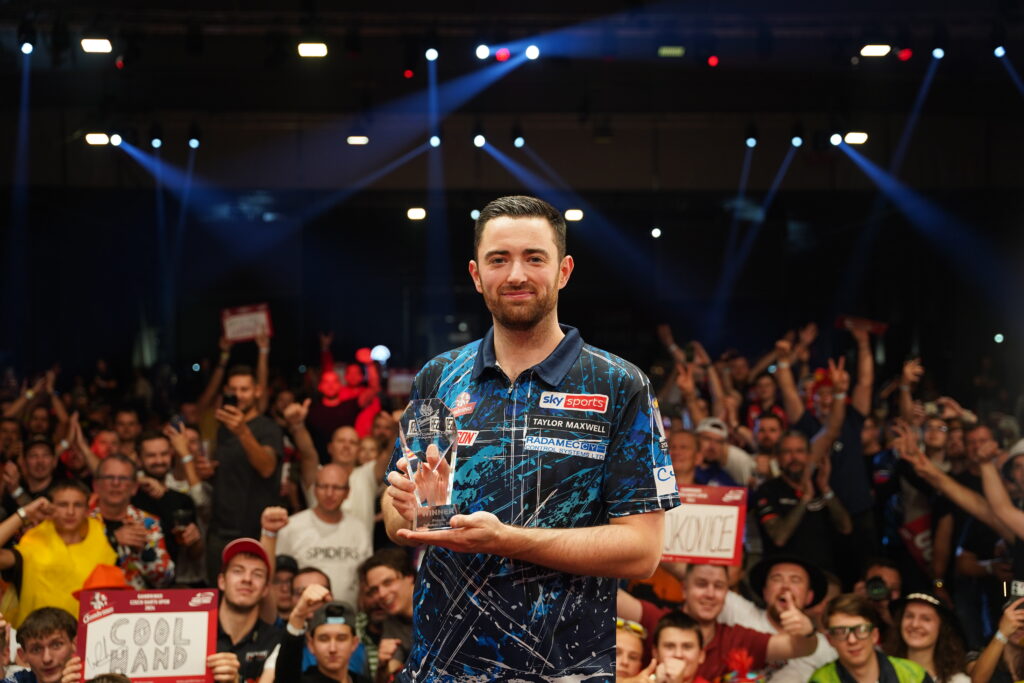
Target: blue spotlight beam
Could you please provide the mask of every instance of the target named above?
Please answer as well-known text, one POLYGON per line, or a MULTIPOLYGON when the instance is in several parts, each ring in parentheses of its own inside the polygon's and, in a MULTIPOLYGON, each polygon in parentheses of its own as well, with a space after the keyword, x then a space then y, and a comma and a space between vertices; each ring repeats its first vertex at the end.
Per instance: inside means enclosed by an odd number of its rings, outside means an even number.
MULTIPOLYGON (((451 249, 449 234, 442 147, 436 148, 430 147, 427 151, 428 158, 427 231, 427 286, 425 306, 430 322, 430 337, 428 344, 430 353, 440 352, 447 344, 447 318, 455 313, 455 300, 452 286, 451 249)), ((428 131, 430 135, 439 135, 439 99, 436 61, 428 61, 428 131)))
POLYGON ((753 222, 734 255, 725 259, 722 275, 717 284, 708 318, 706 333, 712 341, 719 333, 726 317, 728 301, 736 281, 741 274, 767 216, 770 208, 787 173, 796 152, 796 147, 790 146, 763 201, 757 220, 753 222))
POLYGON ((999 59, 1000 60, 1018 91, 1022 95, 1024 95, 1024 82, 1007 55, 999 59))
POLYGON ((933 57, 929 64, 926 74, 919 88, 909 116, 905 124, 898 144, 890 163, 890 173, 898 174, 904 160, 909 143, 916 126, 926 98, 929 92, 939 65, 942 60, 933 57))
MULTIPOLYGON (((183 170, 162 159, 159 152, 150 153, 124 140, 119 148, 126 153, 156 179, 164 189, 172 193, 180 202, 184 202, 186 188, 192 198, 192 205, 203 207, 218 203, 224 203, 232 201, 230 195, 194 173, 194 169, 190 170, 183 170)), ((189 158, 194 159, 195 150, 190 150, 189 158)))
POLYGON ((1010 272, 1001 259, 987 244, 975 235, 976 231, 905 185, 844 142, 838 146, 879 189, 920 233, 933 244, 955 265, 964 267, 967 275, 991 301, 1002 301, 1015 290, 1006 274, 1010 272))
POLYGON ((729 230, 727 243, 724 256, 726 262, 732 257, 738 235, 740 218, 740 213, 741 205, 745 197, 754 148, 747 147, 744 154, 737 194, 729 230))

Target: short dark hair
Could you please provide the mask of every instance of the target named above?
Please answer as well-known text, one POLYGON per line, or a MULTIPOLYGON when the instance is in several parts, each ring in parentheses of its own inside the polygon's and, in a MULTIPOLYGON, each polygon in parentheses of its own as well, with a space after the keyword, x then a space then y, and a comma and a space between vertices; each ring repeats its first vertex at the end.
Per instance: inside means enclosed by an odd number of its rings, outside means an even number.
POLYGON ((144 442, 159 439, 167 441, 170 445, 170 439, 162 432, 154 430, 146 430, 139 436, 138 442, 140 445, 144 442))
POLYGON ((140 420, 140 415, 139 411, 135 408, 130 406, 122 406, 116 410, 115 415, 115 420, 118 415, 127 413, 135 416, 137 420, 140 420))
POLYGON ((783 423, 782 418, 778 415, 772 412, 764 412, 757 416, 755 422, 755 426, 759 425, 759 424, 765 420, 774 420, 779 423, 780 427, 784 426, 783 423))
POLYGON ((783 434, 779 440, 779 445, 781 446, 782 441, 788 438, 797 438, 801 440, 806 448, 810 449, 810 441, 804 432, 794 429, 789 429, 783 433, 783 434))
POLYGON ((837 596, 828 602, 824 610, 823 619, 824 625, 828 627, 831 616, 838 614, 863 617, 877 628, 881 627, 880 615, 874 603, 867 598, 853 593, 845 593, 837 596))
POLYGON ((85 484, 81 480, 68 478, 56 480, 48 489, 46 493, 47 498, 52 501, 55 494, 64 490, 75 490, 83 494, 87 500, 91 496, 91 492, 85 484))
POLYGON ((97 476, 102 471, 106 463, 113 462, 117 462, 131 467, 133 480, 136 477, 139 470, 138 464, 130 458, 119 453, 112 453, 99 462, 96 472, 97 476))
POLYGON ((0 423, 9 423, 14 424, 17 429, 19 441, 24 439, 24 428, 21 422, 17 418, 11 417, 0 417, 0 423))
POLYGON ((73 641, 75 637, 77 628, 77 619, 64 610, 56 607, 42 607, 31 612, 17 631, 17 641, 22 648, 27 648, 28 641, 45 637, 56 632, 65 632, 69 639, 73 641))
POLYGON ((883 568, 887 568, 895 571, 902 576, 899 564, 893 560, 885 557, 875 556, 877 557, 870 557, 865 560, 863 567, 864 569, 863 574, 865 578, 868 571, 872 568, 878 567, 883 568))
POLYGON ((696 633, 699 646, 702 650, 704 645, 702 632, 699 624, 691 617, 677 608, 663 615, 657 623, 653 632, 652 641, 655 647, 657 647, 662 630, 669 628, 675 628, 696 633))
POLYGON ((369 571, 378 567, 389 567, 403 576, 410 576, 415 574, 409 554, 400 548, 383 548, 376 552, 358 567, 358 575, 360 582, 365 582, 369 571))
POLYGON ((256 373, 250 365, 238 364, 230 367, 228 370, 225 377, 225 382, 236 376, 251 376, 254 382, 256 381, 256 373))
POLYGON ((292 581, 305 574, 316 573, 321 575, 327 580, 327 587, 330 591, 332 589, 330 577, 328 576, 326 572, 316 567, 308 566, 300 569, 293 574, 292 581))
POLYGON ((558 252, 558 258, 562 259, 566 254, 566 224, 563 214, 546 201, 530 196, 515 195, 498 198, 488 203, 481 211, 475 223, 474 240, 474 258, 476 258, 485 226, 490 220, 500 217, 527 218, 542 218, 547 220, 551 226, 554 234, 554 239, 558 252))

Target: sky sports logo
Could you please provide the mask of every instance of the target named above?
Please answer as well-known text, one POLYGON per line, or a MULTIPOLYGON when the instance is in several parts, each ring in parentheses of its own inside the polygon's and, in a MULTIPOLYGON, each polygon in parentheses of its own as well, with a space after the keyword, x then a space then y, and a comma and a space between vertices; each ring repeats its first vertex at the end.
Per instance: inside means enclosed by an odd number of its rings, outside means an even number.
POLYGON ((544 408, 605 413, 608 406, 608 396, 600 394, 570 394, 554 392, 542 392, 540 399, 540 407, 544 408))

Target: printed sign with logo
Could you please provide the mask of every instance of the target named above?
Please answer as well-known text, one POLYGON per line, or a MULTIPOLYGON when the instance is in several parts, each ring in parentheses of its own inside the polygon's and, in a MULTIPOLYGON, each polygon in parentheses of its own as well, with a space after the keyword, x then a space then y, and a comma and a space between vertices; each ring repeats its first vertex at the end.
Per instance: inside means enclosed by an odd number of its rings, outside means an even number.
POLYGON ((666 561, 738 566, 742 560, 742 544, 746 513, 747 489, 742 487, 716 487, 694 486, 680 488, 679 494, 682 505, 666 512, 665 522, 664 547, 662 559, 666 561))
POLYGON ((83 663, 83 680, 89 680, 104 673, 119 673, 130 677, 134 683, 212 683, 212 675, 206 666, 206 658, 216 650, 218 592, 213 589, 183 589, 140 591, 99 589, 82 591, 79 595, 80 613, 76 650, 83 663))
POLYGON ((273 331, 269 307, 266 303, 240 307, 223 309, 221 313, 223 332, 224 337, 231 342, 253 341, 263 330, 269 338, 273 336, 273 331))

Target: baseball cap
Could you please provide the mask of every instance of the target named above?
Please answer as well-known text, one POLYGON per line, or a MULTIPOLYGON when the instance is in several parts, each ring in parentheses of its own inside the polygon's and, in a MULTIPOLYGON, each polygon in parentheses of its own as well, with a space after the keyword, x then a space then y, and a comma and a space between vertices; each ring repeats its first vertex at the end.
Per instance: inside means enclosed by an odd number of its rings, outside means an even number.
POLYGON ((729 432, 727 427, 721 419, 713 417, 708 417, 700 421, 696 429, 696 433, 710 433, 728 440, 729 432))
POLYGON ((271 565, 267 554, 259 542, 251 538, 238 538, 227 544, 222 552, 221 567, 223 571, 232 558, 240 553, 245 553, 255 555, 270 569, 271 565))
POLYGON ((289 555, 281 554, 276 556, 276 561, 275 572, 279 572, 283 571, 290 572, 294 574, 299 571, 299 567, 295 558, 289 555))
POLYGON ((355 631, 356 614, 354 609, 347 603, 339 601, 332 601, 322 606, 314 612, 307 625, 307 633, 312 635, 318 627, 327 624, 347 624, 355 631))
POLYGON ((1003 464, 1001 469, 1003 477, 1007 480, 1012 480, 1012 468, 1014 460, 1019 456, 1024 454, 1024 439, 1019 439, 1009 450, 1007 459, 1003 464))

